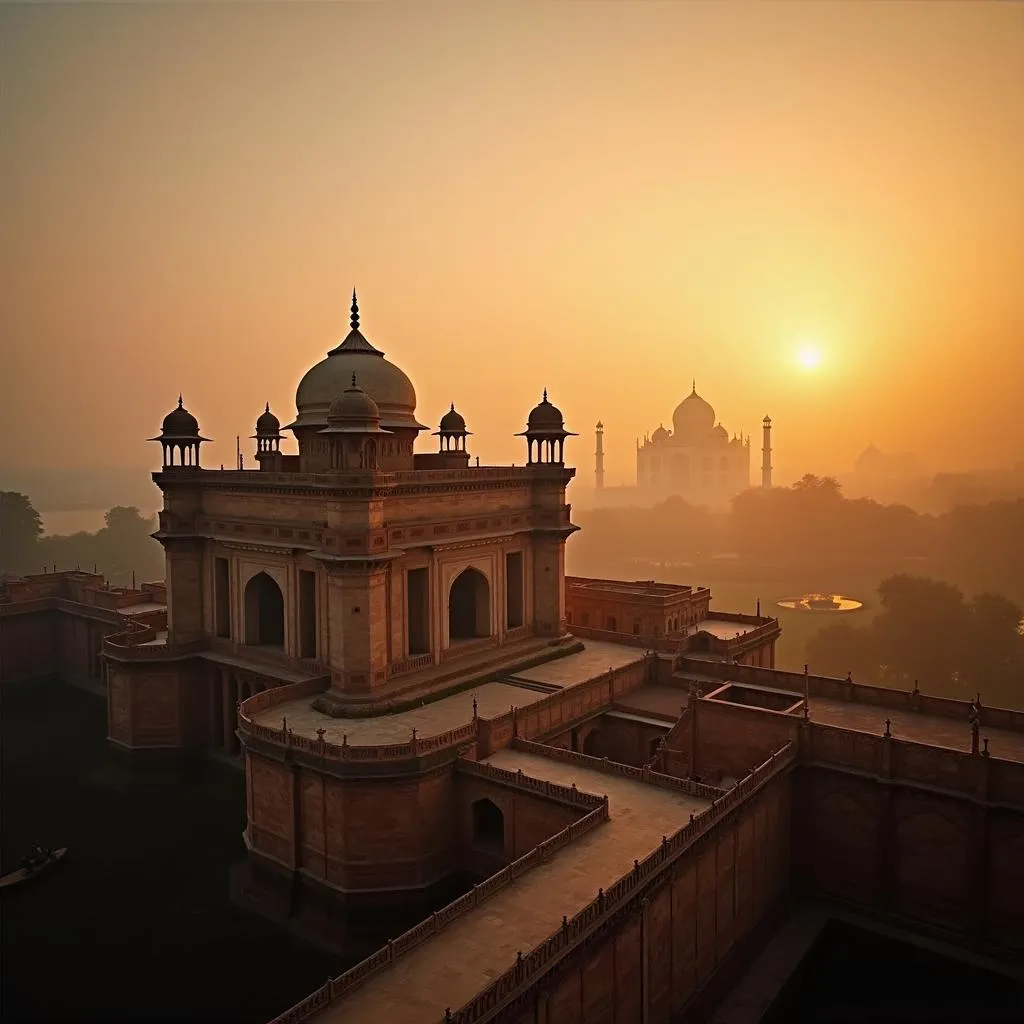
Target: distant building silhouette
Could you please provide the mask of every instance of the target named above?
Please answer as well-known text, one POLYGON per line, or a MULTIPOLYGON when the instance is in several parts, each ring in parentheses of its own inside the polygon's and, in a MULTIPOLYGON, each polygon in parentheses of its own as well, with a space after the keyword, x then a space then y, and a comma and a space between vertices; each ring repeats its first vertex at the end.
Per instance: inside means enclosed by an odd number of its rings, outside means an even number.
POLYGON ((637 445, 637 488, 646 495, 656 499, 678 494, 694 504, 718 507, 726 505, 733 496, 750 486, 750 439, 735 435, 731 438, 723 425, 717 421, 714 408, 696 392, 695 380, 691 392, 677 407, 673 415, 673 428, 671 432, 661 425, 637 445))

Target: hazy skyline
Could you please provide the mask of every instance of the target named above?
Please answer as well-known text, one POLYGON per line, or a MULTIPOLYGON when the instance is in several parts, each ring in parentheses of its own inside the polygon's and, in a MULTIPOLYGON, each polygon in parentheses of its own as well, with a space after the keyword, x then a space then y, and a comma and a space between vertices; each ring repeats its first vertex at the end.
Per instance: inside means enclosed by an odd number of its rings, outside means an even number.
POLYGON ((298 379, 347 332, 350 289, 358 287, 365 335, 414 380, 420 421, 434 425, 453 400, 474 433, 470 451, 484 462, 523 462, 526 448, 514 437, 545 386, 575 432, 565 458, 592 482, 594 422, 605 422, 608 482, 632 482, 635 438, 670 418, 693 378, 729 432, 748 431, 757 450, 763 414, 774 417, 777 478, 847 470, 870 439, 885 451, 912 451, 934 469, 1016 463, 1024 446, 1024 421, 1017 413, 1024 358, 1024 4, 972 3, 800 4, 603 3, 559 4, 3 5, 0 9, 0 222, 3 280, 0 466, 156 465, 160 449, 146 444, 181 392, 207 437, 205 465, 230 464, 266 401, 289 423, 298 379), (821 367, 803 371, 795 354, 806 343, 819 347, 821 367))

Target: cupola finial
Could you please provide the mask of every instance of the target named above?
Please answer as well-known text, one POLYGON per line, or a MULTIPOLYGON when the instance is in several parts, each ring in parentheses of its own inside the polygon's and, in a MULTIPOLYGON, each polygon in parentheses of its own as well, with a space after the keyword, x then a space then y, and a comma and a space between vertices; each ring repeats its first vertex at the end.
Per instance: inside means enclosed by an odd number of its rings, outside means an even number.
POLYGON ((695 381, 695 376, 692 380, 692 393, 696 394, 695 381))
POLYGON ((547 404, 548 400, 548 395, 546 387, 545 387, 543 391, 543 395, 542 402, 547 404))
POLYGON ((359 330, 359 311, 356 292, 356 288, 353 288, 351 310, 351 317, 350 321, 352 330, 359 330))
POLYGON ((183 407, 183 398, 181 393, 179 393, 178 403, 178 407, 181 408, 183 407))
POLYGON ((270 412, 269 401, 266 402, 265 412, 268 413, 270 412))
POLYGON ((356 375, 354 371, 351 377, 351 388, 355 389, 357 387, 356 380, 356 375))

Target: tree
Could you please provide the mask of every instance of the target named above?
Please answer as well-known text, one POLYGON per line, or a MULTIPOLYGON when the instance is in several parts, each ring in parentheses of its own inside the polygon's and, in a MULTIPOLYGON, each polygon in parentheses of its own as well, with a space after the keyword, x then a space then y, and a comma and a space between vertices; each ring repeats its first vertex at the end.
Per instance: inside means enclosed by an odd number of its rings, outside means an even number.
POLYGON ((817 671, 838 676, 852 670, 857 680, 908 689, 916 682, 926 693, 963 699, 980 692, 987 704, 1016 708, 1024 705, 1020 684, 1024 671, 1024 637, 1020 632, 1021 609, 1002 595, 986 593, 965 601, 961 590, 941 581, 899 574, 883 581, 878 588, 883 609, 870 625, 858 628, 840 624, 822 630, 808 642, 808 659, 817 671))
POLYGON ((20 492, 0 491, 0 571, 16 572, 37 565, 37 545, 43 530, 41 518, 28 497, 20 492))

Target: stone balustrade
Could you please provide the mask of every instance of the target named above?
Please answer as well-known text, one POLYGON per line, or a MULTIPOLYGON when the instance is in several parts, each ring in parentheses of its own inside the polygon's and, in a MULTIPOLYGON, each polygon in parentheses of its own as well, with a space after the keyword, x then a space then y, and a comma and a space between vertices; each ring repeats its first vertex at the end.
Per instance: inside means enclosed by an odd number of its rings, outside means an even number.
POLYGON ((725 795, 726 790, 691 780, 657 772, 648 767, 640 768, 566 749, 551 746, 516 737, 512 741, 513 748, 553 760, 577 765, 590 770, 628 778, 662 788, 683 793, 701 799, 714 801, 725 795))
MULTIPOLYGON (((607 820, 609 811, 607 798, 597 798, 557 785, 579 805, 591 808, 587 814, 484 881, 462 896, 388 943, 375 953, 338 977, 330 980, 305 999, 274 1019, 270 1024, 297 1024, 308 1019, 318 1011, 351 991, 442 930, 449 924, 478 906, 531 869, 607 820)), ((459 767, 461 771, 486 768, 510 777, 515 786, 522 782, 515 773, 472 762, 461 761, 459 767)))
MULTIPOLYGON (((666 837, 652 853, 607 890, 599 890, 595 899, 570 920, 564 917, 561 928, 529 953, 520 953, 514 965, 460 1009, 444 1013, 445 1024, 477 1024, 494 1016, 503 1007, 558 968, 559 964, 605 923, 657 886, 686 850, 751 795, 792 764, 796 757, 796 746, 791 741, 671 837, 666 837)), ((405 934, 411 938, 400 937, 276 1018, 271 1024, 300 1024, 393 963, 395 958, 437 932, 444 924, 480 903, 479 888, 489 895, 521 874, 525 867, 515 867, 535 857, 534 863, 582 835, 608 817, 608 805, 605 803, 463 897, 405 934)))
MULTIPOLYGON (((461 773, 473 775, 504 785, 583 808, 591 809, 605 803, 607 798, 578 791, 575 786, 567 787, 527 775, 521 771, 514 772, 486 763, 460 759, 458 769, 461 773)), ((529 742, 528 747, 545 755, 553 749, 529 742)))
MULTIPOLYGON (((702 661, 698 664, 700 673, 736 683, 748 683, 800 693, 808 692, 811 697, 846 701, 896 710, 914 711, 926 715, 967 721, 971 705, 970 700, 960 700, 929 695, 918 689, 905 690, 856 682, 855 680, 745 665, 723 664, 702 661)), ((1024 711, 987 706, 982 703, 980 709, 980 726, 1024 732, 1024 711)))
POLYGON ((809 721, 801 737, 802 757, 807 762, 846 769, 884 779, 892 779, 953 793, 986 802, 1024 808, 1024 763, 990 756, 982 750, 975 754, 897 738, 891 735, 879 735, 809 721))

